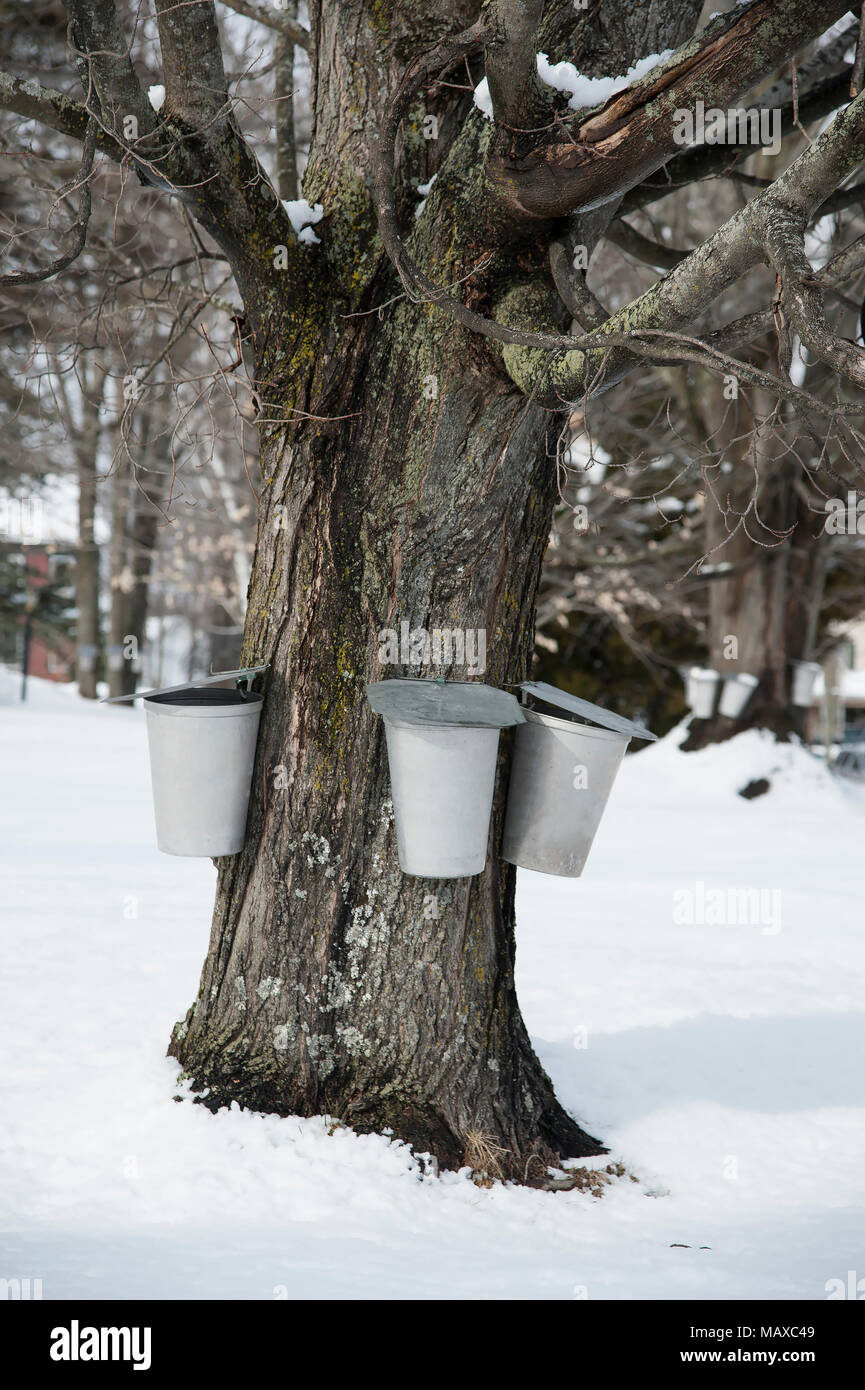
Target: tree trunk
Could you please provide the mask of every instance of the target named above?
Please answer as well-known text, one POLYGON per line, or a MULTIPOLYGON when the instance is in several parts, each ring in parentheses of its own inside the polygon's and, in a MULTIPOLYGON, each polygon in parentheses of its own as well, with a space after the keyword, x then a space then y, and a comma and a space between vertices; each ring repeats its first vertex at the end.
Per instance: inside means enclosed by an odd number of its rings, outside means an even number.
POLYGON ((79 694, 86 699, 96 699, 100 637, 99 588, 99 550, 94 533, 97 476, 95 454, 88 451, 78 459, 78 526, 79 534, 75 567, 76 633, 76 670, 79 694))
MULTIPOLYGON (((474 22, 477 7, 451 0, 446 7, 312 6, 314 133, 303 194, 325 206, 322 246, 301 255, 302 306, 288 296, 278 312, 273 284, 257 284, 252 265, 238 267, 263 414, 260 451, 263 489, 242 659, 269 663, 245 849, 221 862, 211 940, 197 1001, 174 1031, 170 1050, 212 1108, 232 1101, 275 1113, 327 1114, 360 1130, 387 1130, 444 1162, 543 1186, 550 1163, 605 1152, 561 1107, 528 1039, 514 991, 514 870, 499 857, 511 736, 503 735, 486 870, 472 879, 430 880, 404 876, 398 865, 383 728, 365 699, 364 683, 397 674, 467 676, 468 670, 381 665, 381 630, 453 628, 486 631, 486 683, 503 686, 528 676, 537 585, 556 493, 555 444, 561 421, 515 387, 498 346, 468 334, 439 309, 407 298, 384 258, 370 197, 387 103, 412 56, 430 49, 434 36, 474 22)), ((452 285, 483 312, 508 300, 511 320, 565 326, 566 315, 549 276, 549 226, 513 227, 491 194, 485 174, 493 130, 473 108, 462 75, 423 95, 402 127, 395 196, 411 255, 439 285, 452 285), (417 188, 439 174, 419 219, 417 188)), ((656 52, 689 17, 655 6, 642 39, 656 52)), ((613 55, 625 71, 644 48, 613 55)))
POLYGON ((109 650, 107 675, 110 697, 131 694, 136 690, 146 638, 150 580, 158 539, 159 524, 163 514, 161 508, 170 466, 165 434, 155 428, 150 414, 143 415, 144 453, 148 464, 139 468, 137 477, 125 470, 112 478, 111 602, 109 620, 109 650))
POLYGON ((744 536, 742 545, 734 543, 731 559, 736 571, 732 577, 713 581, 710 608, 710 665, 724 676, 745 671, 758 677, 760 682, 739 720, 717 715, 692 734, 699 746, 723 740, 746 728, 757 727, 770 730, 781 740, 804 735, 806 711, 790 704, 793 661, 812 659, 824 582, 825 548, 820 519, 797 487, 796 462, 779 466, 779 473, 760 508, 765 524, 780 536, 794 526, 788 539, 772 539, 771 548, 763 549, 744 536), (737 638, 737 656, 730 657, 726 650, 731 635, 737 638))
MULTIPOLYGON (((294 42, 282 32, 277 32, 274 45, 274 85, 276 101, 275 120, 276 164, 277 185, 281 200, 296 200, 299 195, 299 186, 294 114, 294 42)), ((297 20, 297 0, 283 0, 281 11, 287 19, 297 20)))
POLYGON ((741 672, 756 676, 760 681, 739 719, 732 719, 717 713, 708 720, 693 720, 684 747, 689 752, 730 738, 750 727, 769 729, 780 741, 805 733, 806 712, 790 702, 793 661, 812 659, 825 577, 825 544, 818 497, 808 494, 799 461, 790 452, 782 420, 777 427, 758 423, 770 415, 772 403, 760 391, 751 393, 751 407, 741 399, 735 407, 720 398, 717 386, 705 381, 699 414, 705 440, 711 440, 718 462, 707 469, 711 488, 705 502, 707 566, 726 566, 710 578, 708 652, 709 664, 723 679, 741 672), (761 491, 758 509, 748 511, 756 479, 761 491))
POLYGON ((270 663, 245 849, 221 864, 212 938, 197 1002, 175 1032, 171 1049, 214 1106, 232 1101, 275 1113, 328 1114, 364 1130, 387 1128, 453 1167, 484 1151, 495 1174, 541 1182, 550 1161, 603 1151, 560 1107, 530 1045, 513 990, 515 871, 498 857, 507 761, 501 760, 487 869, 476 878, 434 881, 404 876, 398 866, 382 724, 367 708, 363 683, 390 675, 443 674, 419 667, 381 668, 379 629, 457 627, 487 630, 488 682, 501 685, 527 676, 536 584, 549 529, 554 489, 545 416, 505 383, 491 356, 421 308, 405 305, 386 326, 366 318, 326 369, 340 388, 330 414, 354 417, 321 431, 298 431, 290 449, 280 429, 262 437, 263 473, 274 480, 261 519, 250 591, 245 660, 270 663))

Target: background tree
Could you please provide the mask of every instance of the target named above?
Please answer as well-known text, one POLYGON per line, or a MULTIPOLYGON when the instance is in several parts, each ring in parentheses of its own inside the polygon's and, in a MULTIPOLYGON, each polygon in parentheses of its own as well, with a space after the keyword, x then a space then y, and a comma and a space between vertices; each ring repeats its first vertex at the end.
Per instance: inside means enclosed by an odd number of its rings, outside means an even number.
MULTIPOLYGON (((537 673, 628 713, 640 708, 656 730, 665 731, 685 713, 681 668, 696 661, 728 674, 745 669, 761 676, 760 690, 739 720, 693 721, 686 750, 755 725, 771 728, 779 737, 801 732, 805 713, 789 704, 793 661, 823 656, 837 638, 837 622, 862 613, 861 551, 852 539, 824 534, 827 476, 837 496, 859 483, 860 450, 847 459, 832 439, 816 448, 793 409, 774 410, 771 398, 739 387, 730 375, 720 390, 717 375, 695 365, 680 368, 644 363, 642 371, 574 415, 558 452, 563 504, 556 511, 538 610, 537 673)), ((785 135, 778 154, 725 145, 723 178, 703 151, 704 180, 673 185, 656 208, 638 205, 612 224, 592 263, 588 283, 609 312, 634 299, 654 278, 653 268, 673 270, 692 244, 708 236, 720 216, 743 206, 752 187, 765 186, 805 148, 808 137, 793 118, 789 69, 784 68, 760 99, 779 106, 785 135)), ((829 198, 806 236, 809 259, 823 267, 863 232, 862 189, 854 185, 829 198)), ((801 55, 816 84, 816 95, 804 98, 800 110, 821 118, 827 93, 849 79, 848 60, 858 24, 851 16, 801 55)), ((747 308, 772 296, 769 268, 756 267, 724 296, 723 315, 747 321, 747 308)), ((858 337, 862 271, 833 287, 830 302, 834 321, 851 338, 858 337)), ((793 341, 795 379, 825 397, 833 377, 793 341)), ((774 327, 750 344, 750 361, 772 367, 778 347, 774 327)))
MULTIPOLYGON (((249 384, 214 368, 214 351, 237 341, 230 313, 240 313, 240 302, 213 304, 232 279, 219 258, 204 252, 181 205, 155 190, 123 198, 126 170, 108 161, 96 161, 85 245, 61 276, 32 280, 25 296, 11 273, 0 293, 0 486, 43 505, 46 531, 58 532, 75 559, 76 606, 65 605, 87 667, 78 659, 79 692, 92 697, 103 679, 112 694, 126 693, 160 664, 172 680, 219 662, 236 665, 254 530, 254 497, 249 480, 257 464, 249 384), (147 628, 164 636, 147 649, 147 628), (200 547, 212 548, 205 565, 200 547)), ((4 196, 0 205, 8 269, 30 272, 48 238, 58 256, 64 249, 64 209, 75 206, 76 190, 58 202, 55 170, 71 181, 81 163, 73 142, 10 114, 5 115, 4 196), (32 182, 23 204, 10 193, 25 167, 32 182)), ((21 79, 53 81, 68 60, 64 13, 60 5, 5 4, 2 10, 10 64, 21 79)), ((273 73, 257 71, 246 80, 250 124, 260 129, 259 93, 271 98, 273 73)), ((144 83, 160 77, 153 18, 142 16, 144 83)), ((246 75, 251 65, 246 33, 230 34, 228 60, 246 75)), ((3 636, 20 645, 20 623, 3 636)))

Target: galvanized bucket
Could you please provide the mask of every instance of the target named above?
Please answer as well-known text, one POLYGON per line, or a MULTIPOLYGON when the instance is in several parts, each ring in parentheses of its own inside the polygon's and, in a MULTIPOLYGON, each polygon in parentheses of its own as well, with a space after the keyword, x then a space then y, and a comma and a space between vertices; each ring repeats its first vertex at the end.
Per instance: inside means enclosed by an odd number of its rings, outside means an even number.
POLYGON ((428 878, 464 877, 480 873, 485 867, 500 729, 524 720, 517 699, 503 691, 474 682, 442 682, 404 679, 383 681, 366 686, 370 707, 384 718, 400 868, 407 874, 428 878))
POLYGON ((263 695, 208 686, 155 693, 144 699, 146 715, 158 848, 165 853, 181 856, 214 857, 237 853, 243 846, 251 781, 263 695))
POLYGON ((815 686, 822 669, 818 663, 803 661, 794 661, 793 666, 793 672, 791 692, 791 701, 794 706, 801 707, 808 707, 812 704, 815 686))
POLYGON ((655 741, 655 736, 641 726, 544 683, 526 682, 522 688, 533 699, 555 707, 555 715, 534 708, 524 710, 526 722, 516 731, 503 842, 503 857, 510 863, 546 874, 569 877, 581 875, 624 754, 632 736, 655 741))
POLYGON ((719 673, 709 668, 691 667, 686 674, 686 699, 688 706, 696 718, 705 719, 711 717, 714 711, 718 685, 720 678, 719 673))
POLYGON ((719 713, 731 719, 739 718, 744 712, 754 691, 759 683, 758 678, 749 674, 742 673, 726 678, 719 703, 719 713))

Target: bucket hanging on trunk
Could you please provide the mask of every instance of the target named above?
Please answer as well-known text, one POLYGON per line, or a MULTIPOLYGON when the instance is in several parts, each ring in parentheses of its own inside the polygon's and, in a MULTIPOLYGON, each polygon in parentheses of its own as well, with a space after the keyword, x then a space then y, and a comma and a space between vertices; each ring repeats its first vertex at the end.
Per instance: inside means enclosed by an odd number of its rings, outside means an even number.
POLYGON ((210 686, 154 694, 144 699, 147 727, 158 848, 165 853, 181 856, 215 857, 238 853, 243 845, 256 743, 263 698, 261 694, 214 688, 210 686))
POLYGON ((523 721, 523 714, 514 696, 480 683, 409 679, 393 679, 366 685, 370 707, 384 718, 400 867, 405 874, 430 878, 463 877, 481 873, 485 867, 500 729, 523 721))
POLYGON ((521 685, 534 706, 524 710, 525 722, 516 730, 503 841, 503 858, 517 866, 557 876, 580 877, 628 743, 634 737, 655 741, 656 736, 633 722, 547 684, 529 681, 521 685), (538 701, 548 706, 547 712, 534 708, 538 701))
POLYGON ((754 691, 759 683, 758 678, 750 674, 742 673, 729 677, 725 680, 719 704, 719 713, 724 716, 733 719, 739 718, 744 712, 754 691))
POLYGON ((214 673, 199 679, 198 685, 180 685, 110 697, 99 703, 117 704, 142 699, 145 706, 158 848, 168 854, 196 857, 215 857, 238 852, 243 846, 250 788, 263 695, 248 690, 214 688, 230 679, 247 688, 253 678, 267 670, 267 664, 214 673))

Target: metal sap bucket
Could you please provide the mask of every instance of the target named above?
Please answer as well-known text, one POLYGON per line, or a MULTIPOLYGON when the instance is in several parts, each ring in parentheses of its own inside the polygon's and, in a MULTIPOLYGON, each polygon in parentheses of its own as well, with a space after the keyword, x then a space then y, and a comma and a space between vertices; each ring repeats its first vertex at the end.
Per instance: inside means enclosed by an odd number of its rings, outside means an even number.
POLYGON ((691 667, 686 673, 686 701, 694 716, 701 719, 711 718, 714 710, 720 677, 718 672, 708 668, 691 667))
POLYGON ((810 707, 813 701, 815 685, 823 668, 817 663, 804 661, 794 661, 791 694, 791 701, 794 706, 801 707, 810 707))
POLYGON ((744 712, 754 691, 759 683, 758 678, 749 674, 742 673, 726 678, 719 703, 719 713, 731 719, 739 718, 744 712))
POLYGON ((144 700, 147 726, 158 848, 165 853, 181 856, 215 857, 237 853, 243 846, 254 757, 263 698, 262 694, 215 688, 211 685, 149 694, 144 700))
POLYGON ((533 708, 524 710, 526 722, 516 730, 503 841, 503 858, 517 866, 556 876, 577 877, 581 875, 623 757, 632 736, 654 741, 656 736, 641 726, 545 683, 525 682, 522 688, 534 702, 539 700, 557 709, 554 715, 533 708))
POLYGON ((428 878, 457 878, 481 873, 485 867, 500 729, 523 721, 523 714, 514 696, 479 683, 408 679, 393 679, 366 685, 370 707, 384 719, 400 868, 406 874, 428 878))

